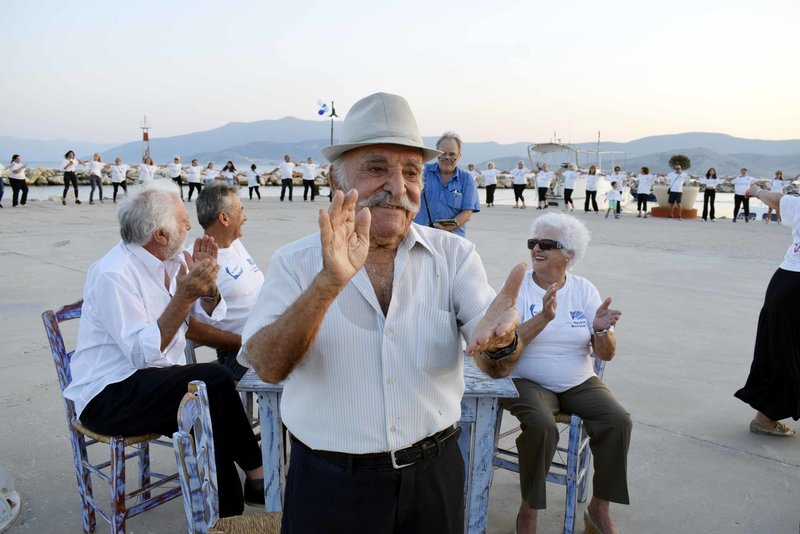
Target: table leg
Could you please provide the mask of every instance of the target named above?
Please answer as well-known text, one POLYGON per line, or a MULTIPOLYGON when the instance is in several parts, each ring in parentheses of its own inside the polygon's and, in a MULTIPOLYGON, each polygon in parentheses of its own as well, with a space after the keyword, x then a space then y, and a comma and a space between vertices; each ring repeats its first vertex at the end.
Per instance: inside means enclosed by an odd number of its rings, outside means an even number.
POLYGON ((462 430, 467 426, 472 426, 471 436, 465 438, 466 432, 462 433, 459 443, 462 448, 462 452, 465 456, 466 476, 468 483, 466 494, 466 532, 470 534, 482 534, 486 532, 488 516, 489 494, 493 473, 494 438, 498 404, 498 400, 493 397, 476 397, 475 421, 472 425, 462 422, 462 430), (470 444, 472 453, 467 463, 464 451, 469 451, 470 444))
POLYGON ((262 459, 264 470, 265 512, 282 512, 282 501, 285 488, 285 467, 284 454, 283 427, 280 416, 280 392, 259 392, 259 412, 261 437, 262 459))

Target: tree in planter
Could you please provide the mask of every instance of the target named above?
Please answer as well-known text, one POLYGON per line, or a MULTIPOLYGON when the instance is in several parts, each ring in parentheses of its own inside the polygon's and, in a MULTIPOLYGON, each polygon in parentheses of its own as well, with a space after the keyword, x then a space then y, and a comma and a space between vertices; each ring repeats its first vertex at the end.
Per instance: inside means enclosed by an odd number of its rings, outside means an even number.
POLYGON ((669 167, 674 169, 675 166, 680 165, 684 171, 690 168, 691 162, 689 158, 685 155, 681 154, 677 154, 670 158, 668 163, 669 167))

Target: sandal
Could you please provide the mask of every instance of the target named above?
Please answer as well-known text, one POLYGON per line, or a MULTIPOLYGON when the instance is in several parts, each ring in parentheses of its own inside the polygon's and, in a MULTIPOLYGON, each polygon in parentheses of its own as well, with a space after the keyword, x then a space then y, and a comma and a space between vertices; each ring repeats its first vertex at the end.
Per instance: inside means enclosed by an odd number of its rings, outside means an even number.
POLYGON ((786 437, 791 437, 795 435, 795 430, 780 422, 776 422, 776 424, 773 428, 766 427, 758 423, 754 419, 750 423, 750 431, 757 434, 762 434, 786 437))
POLYGON ((585 530, 586 534, 603 534, 602 530, 599 527, 593 520, 587 508, 584 512, 584 522, 585 530))

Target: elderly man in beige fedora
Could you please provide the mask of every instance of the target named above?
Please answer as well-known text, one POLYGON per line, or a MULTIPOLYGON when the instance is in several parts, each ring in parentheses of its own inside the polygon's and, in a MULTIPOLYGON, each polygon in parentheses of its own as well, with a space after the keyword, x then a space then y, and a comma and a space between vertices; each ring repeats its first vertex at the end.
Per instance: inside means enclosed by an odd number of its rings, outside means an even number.
POLYGON ((248 360, 261 378, 272 383, 285 380, 281 409, 283 421, 294 437, 284 502, 283 533, 360 533, 364 532, 453 533, 463 531, 464 505, 463 494, 464 468, 457 442, 463 381, 462 336, 469 340, 467 351, 481 368, 495 377, 508 374, 518 358, 516 296, 524 276, 525 264, 515 266, 499 295, 488 284, 483 264, 472 243, 452 234, 412 223, 420 205, 423 165, 440 153, 424 146, 408 102, 400 96, 378 92, 355 103, 343 123, 340 143, 321 150, 331 164, 332 202, 328 210, 319 212, 319 232, 280 248, 272 258, 261 294, 242 335, 248 360))

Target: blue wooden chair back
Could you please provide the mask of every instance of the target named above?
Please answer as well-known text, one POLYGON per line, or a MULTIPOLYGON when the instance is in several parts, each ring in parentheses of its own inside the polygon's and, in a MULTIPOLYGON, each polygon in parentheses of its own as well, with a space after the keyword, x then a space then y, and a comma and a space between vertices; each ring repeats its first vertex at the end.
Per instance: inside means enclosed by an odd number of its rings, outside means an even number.
POLYGON ((181 402, 178 413, 178 430, 173 435, 173 446, 178 465, 188 529, 189 533, 205 533, 216 524, 219 518, 218 492, 212 428, 207 391, 203 381, 192 381, 189 385, 189 390, 181 402))

